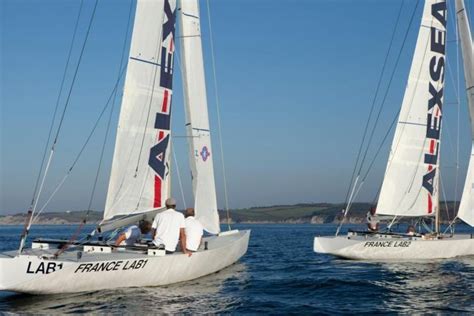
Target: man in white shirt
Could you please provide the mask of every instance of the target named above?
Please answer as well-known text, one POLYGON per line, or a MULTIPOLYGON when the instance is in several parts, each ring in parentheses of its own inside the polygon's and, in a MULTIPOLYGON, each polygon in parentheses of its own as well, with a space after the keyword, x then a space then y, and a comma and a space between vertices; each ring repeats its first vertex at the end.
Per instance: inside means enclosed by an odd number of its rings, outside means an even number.
POLYGON ((194 217, 195 213, 193 208, 188 208, 185 215, 186 217, 185 222, 186 244, 187 250, 192 252, 196 252, 201 244, 203 233, 203 227, 199 221, 194 217))
POLYGON ((379 229, 379 221, 378 217, 376 213, 376 208, 374 205, 373 208, 372 206, 367 214, 367 221, 368 231, 371 232, 377 232, 379 229))
POLYGON ((156 246, 164 245, 167 255, 175 252, 179 240, 180 242, 182 251, 190 256, 191 256, 191 252, 188 251, 186 247, 185 218, 183 214, 175 210, 176 206, 176 201, 172 198, 168 198, 165 202, 166 210, 156 215, 152 225, 152 237, 156 246))
POLYGON ((116 246, 132 246, 137 242, 138 242, 142 235, 142 234, 146 234, 150 232, 151 228, 151 224, 149 221, 143 220, 141 221, 140 221, 138 227, 137 225, 133 225, 129 227, 126 231, 121 234, 120 234, 115 243, 116 246))

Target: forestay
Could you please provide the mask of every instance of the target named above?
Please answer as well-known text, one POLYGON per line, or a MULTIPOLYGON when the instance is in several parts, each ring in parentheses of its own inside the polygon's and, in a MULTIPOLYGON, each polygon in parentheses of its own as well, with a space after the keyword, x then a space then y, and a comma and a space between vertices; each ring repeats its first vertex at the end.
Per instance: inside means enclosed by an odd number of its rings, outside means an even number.
POLYGON ((213 155, 208 114, 206 90, 203 60, 199 11, 199 5, 197 0, 181 1, 180 29, 182 33, 180 39, 182 56, 181 61, 186 109, 186 128, 189 139, 190 161, 192 176, 192 183, 195 202, 195 210, 196 216, 209 233, 219 233, 220 229, 217 208, 213 162, 213 155))
POLYGON ((456 14, 462 50, 465 80, 466 86, 468 106, 470 115, 472 145, 471 154, 466 179, 458 213, 458 217, 470 225, 474 227, 474 86, 473 51, 472 39, 467 16, 463 0, 456 0, 456 14))
POLYGON ((446 29, 446 2, 441 0, 426 0, 425 4, 413 59, 402 105, 393 141, 377 208, 377 213, 389 215, 408 216, 422 216, 435 214, 438 208, 439 184, 439 155, 445 67, 446 29))
POLYGON ((111 174, 104 216, 105 220, 121 215, 144 212, 162 207, 170 192, 170 172, 169 166, 170 148, 170 123, 172 88, 174 41, 176 2, 172 0, 138 0, 137 4, 127 71, 121 108, 111 174))

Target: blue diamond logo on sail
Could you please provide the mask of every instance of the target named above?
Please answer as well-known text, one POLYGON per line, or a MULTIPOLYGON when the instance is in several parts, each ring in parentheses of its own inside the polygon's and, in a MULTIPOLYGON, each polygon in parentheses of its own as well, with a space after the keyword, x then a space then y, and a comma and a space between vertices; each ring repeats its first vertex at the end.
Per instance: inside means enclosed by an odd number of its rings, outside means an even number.
POLYGON ((204 146, 201 151, 200 154, 203 160, 204 161, 205 161, 209 158, 211 154, 207 147, 208 146, 204 146))

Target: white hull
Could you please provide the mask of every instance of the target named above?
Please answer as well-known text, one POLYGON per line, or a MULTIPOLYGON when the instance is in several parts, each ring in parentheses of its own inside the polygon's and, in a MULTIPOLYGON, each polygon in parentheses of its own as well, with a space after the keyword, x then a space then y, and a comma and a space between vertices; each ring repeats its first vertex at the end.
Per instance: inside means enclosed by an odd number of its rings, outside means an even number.
POLYGON ((348 236, 319 237, 315 237, 314 242, 314 252, 320 253, 329 254, 348 259, 385 261, 390 260, 403 261, 414 260, 443 259, 464 256, 474 255, 474 236, 470 235, 456 235, 452 237, 447 236, 441 239, 425 240, 420 237, 412 237, 396 235, 377 234, 371 235, 360 235, 349 233, 348 236))
POLYGON ((190 280, 214 273, 236 262, 246 253, 248 246, 250 231, 246 230, 227 235, 211 237, 205 239, 208 243, 208 250, 204 250, 193 253, 191 257, 181 253, 177 253, 163 256, 151 256, 142 253, 124 252, 115 252, 107 254, 89 253, 83 253, 82 258, 77 260, 77 251, 66 252, 56 260, 41 259, 40 254, 46 254, 44 250, 29 250, 20 256, 16 256, 15 252, 0 254, 0 290, 5 290, 24 293, 41 294, 67 293, 127 287, 161 286, 190 280), (97 264, 102 265, 97 271, 93 269, 97 264))

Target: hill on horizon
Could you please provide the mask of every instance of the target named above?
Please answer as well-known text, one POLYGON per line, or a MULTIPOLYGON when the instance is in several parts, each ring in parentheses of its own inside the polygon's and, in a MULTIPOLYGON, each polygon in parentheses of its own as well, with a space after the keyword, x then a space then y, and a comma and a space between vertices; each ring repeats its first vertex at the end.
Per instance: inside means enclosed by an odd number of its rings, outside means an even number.
MULTIPOLYGON (((325 223, 338 223, 342 217, 342 211, 345 205, 342 203, 300 203, 292 205, 283 205, 263 206, 230 210, 230 218, 233 223, 316 223, 320 224, 325 223)), ((53 212, 45 212, 40 215, 37 224, 72 224, 81 222, 85 216, 87 211, 81 211, 53 212)), ((372 205, 371 203, 360 202, 353 204, 346 220, 351 223, 360 223, 365 221, 366 214, 372 205)), ((449 201, 440 203, 441 209, 441 221, 448 221, 454 218, 455 210, 455 202, 449 201)), ((0 215, 0 224, 8 224, 12 225, 23 224, 26 219, 26 212, 12 215, 0 215)), ((103 213, 91 210, 88 216, 88 223, 92 224, 100 222, 103 213)), ((223 210, 219 210, 219 214, 222 222, 227 222, 227 212, 223 210)))

